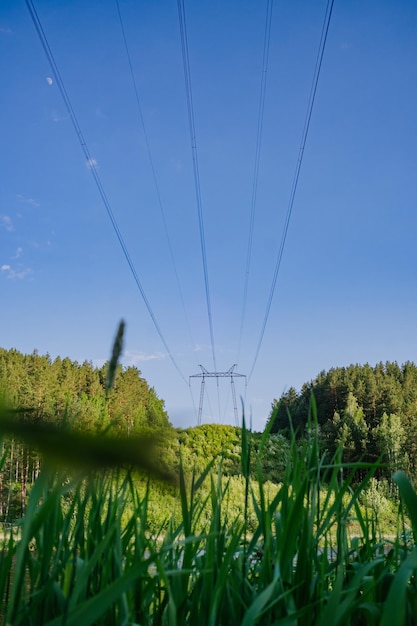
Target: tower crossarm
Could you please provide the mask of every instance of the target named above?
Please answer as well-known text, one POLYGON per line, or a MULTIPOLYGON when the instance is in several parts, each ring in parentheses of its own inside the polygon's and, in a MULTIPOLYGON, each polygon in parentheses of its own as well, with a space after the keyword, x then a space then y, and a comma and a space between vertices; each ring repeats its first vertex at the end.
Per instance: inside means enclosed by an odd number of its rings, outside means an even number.
POLYGON ((201 373, 190 375, 190 378, 200 378, 201 382, 200 401, 198 415, 198 424, 201 425, 204 392, 205 378, 230 378, 235 417, 236 421, 236 425, 238 425, 238 417, 235 391, 233 378, 241 377, 246 379, 246 375, 235 372, 236 364, 235 364, 225 372, 209 372, 205 367, 200 364, 201 373))
POLYGON ((235 372, 234 369, 237 365, 235 363, 230 369, 224 372, 220 372, 216 371, 214 372, 210 372, 205 368, 201 365, 198 366, 203 370, 199 374, 190 375, 190 378, 199 377, 199 378, 208 377, 218 378, 229 377, 229 378, 234 377, 246 377, 246 375, 235 372))

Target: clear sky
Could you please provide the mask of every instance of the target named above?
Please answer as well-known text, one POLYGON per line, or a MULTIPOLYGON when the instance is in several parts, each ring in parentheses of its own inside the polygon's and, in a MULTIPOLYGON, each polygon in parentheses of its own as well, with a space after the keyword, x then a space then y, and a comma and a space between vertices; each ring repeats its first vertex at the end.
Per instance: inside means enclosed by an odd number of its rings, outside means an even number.
MULTIPOLYGON (((324 369, 358 363, 417 360, 417 3, 413 0, 336 0, 286 243, 261 350, 245 393, 245 406, 255 429, 263 429, 273 399, 292 386, 298 389, 324 369)), ((0 346, 101 364, 109 357, 112 340, 120 318, 127 324, 123 363, 136 365, 164 402, 174 426, 196 425, 201 379, 192 380, 191 391, 172 363, 152 321, 119 244, 24 1, 2 0, 0 7, 1 144, 0 151, 0 346)), ((174 0, 118 0, 158 187, 153 177, 116 5, 114 0, 36 0, 35 6, 101 182, 147 298, 170 351, 185 379, 199 372, 198 364, 214 371, 209 330, 177 5, 174 0)), ((217 371, 226 371, 236 362, 236 371, 249 376, 261 332, 295 172, 326 4, 323 0, 280 0, 273 8, 262 139, 247 302, 240 353, 239 347, 252 195, 267 1, 185 1, 185 7, 209 290, 217 371)), ((209 379, 202 422, 235 423, 228 380, 209 379)), ((237 397, 244 396, 243 379, 235 379, 237 397)))

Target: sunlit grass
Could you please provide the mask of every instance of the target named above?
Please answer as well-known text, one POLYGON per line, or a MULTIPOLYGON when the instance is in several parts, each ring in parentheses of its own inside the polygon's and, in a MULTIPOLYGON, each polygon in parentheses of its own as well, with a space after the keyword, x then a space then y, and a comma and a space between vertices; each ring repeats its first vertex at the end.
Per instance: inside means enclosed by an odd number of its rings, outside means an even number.
POLYGON ((265 492, 259 464, 257 485, 250 481, 248 459, 251 453, 251 433, 242 425, 242 466, 246 487, 246 507, 251 501, 257 522, 249 529, 244 517, 229 518, 227 507, 228 486, 220 468, 214 472, 211 463, 201 475, 186 476, 180 466, 179 487, 180 522, 171 522, 158 533, 148 532, 148 492, 139 498, 132 472, 114 469, 109 472, 93 470, 86 477, 69 480, 59 472, 43 471, 32 489, 17 537, 11 531, 2 548, 0 560, 0 613, 7 624, 80 625, 95 624, 200 624, 258 624, 331 625, 342 624, 414 624, 417 611, 415 581, 417 555, 414 540, 417 529, 417 497, 404 473, 393 476, 409 512, 414 536, 412 541, 393 540, 391 547, 377 536, 375 520, 364 515, 358 499, 376 469, 370 466, 359 488, 351 489, 355 469, 321 456, 315 436, 301 446, 292 440, 292 458, 283 482, 272 497, 265 492), (351 534, 352 519, 355 523, 355 538, 351 534))

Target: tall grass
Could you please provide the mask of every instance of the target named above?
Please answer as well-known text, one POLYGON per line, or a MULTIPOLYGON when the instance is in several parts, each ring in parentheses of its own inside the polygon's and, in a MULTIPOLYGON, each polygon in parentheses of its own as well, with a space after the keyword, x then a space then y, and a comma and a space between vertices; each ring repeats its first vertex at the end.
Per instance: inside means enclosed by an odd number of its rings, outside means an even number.
MULTIPOLYGON (((417 623, 416 575, 417 571, 417 495, 404 473, 393 476, 402 498, 399 520, 405 506, 411 519, 411 542, 400 535, 389 545, 377 536, 377 521, 364 514, 359 501, 377 466, 360 466, 364 477, 358 487, 351 488, 359 466, 344 466, 338 456, 331 460, 321 453, 313 420, 310 437, 298 445, 293 435, 285 479, 272 497, 265 492, 260 461, 256 485, 250 480, 251 434, 242 423, 242 470, 246 485, 242 504, 243 516, 230 518, 228 507, 228 486, 220 468, 215 472, 210 462, 201 475, 186 476, 180 464, 178 495, 181 518, 178 524, 167 510, 168 525, 152 535, 148 530, 148 492, 139 498, 133 473, 115 468, 107 472, 90 470, 88 476, 71 480, 59 472, 44 470, 32 489, 24 518, 4 541, 0 556, 0 614, 5 624, 67 626, 136 624, 147 625, 271 625, 408 625, 417 623), (246 515, 251 501, 257 522, 249 528, 246 515), (352 521, 358 531, 351 537, 352 521)), ((267 431, 261 443, 260 455, 268 437, 267 431)))

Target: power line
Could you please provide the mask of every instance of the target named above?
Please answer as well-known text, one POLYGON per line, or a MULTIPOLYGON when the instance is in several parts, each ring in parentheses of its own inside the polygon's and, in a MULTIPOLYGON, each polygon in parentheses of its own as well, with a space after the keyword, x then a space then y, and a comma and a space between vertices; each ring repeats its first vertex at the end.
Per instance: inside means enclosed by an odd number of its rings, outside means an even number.
POLYGON ((252 190, 251 209, 246 261, 243 302, 239 337, 237 362, 239 361, 247 303, 248 287, 251 262, 255 213, 256 206, 260 159, 262 138, 264 111, 266 90, 271 28, 272 18, 273 0, 268 0, 264 36, 261 86, 260 90, 255 154, 252 190))
POLYGON ((194 117, 190 67, 189 61, 188 44, 184 4, 183 0, 177 0, 181 39, 182 53, 185 83, 187 104, 189 128, 191 143, 196 200, 197 204, 201 249, 204 275, 205 289, 212 354, 214 369, 217 371, 216 362, 215 350, 209 283, 206 250, 204 228, 198 161, 196 137, 194 117))
MULTIPOLYGON (((185 14, 184 0, 177 0, 179 19, 184 73, 190 137, 193 161, 194 182, 198 215, 200 238, 200 244, 202 256, 206 299, 210 338, 214 370, 217 370, 211 304, 207 261, 204 228, 199 171, 194 115, 188 47, 188 43, 185 14)), ((217 379, 217 389, 218 413, 220 419, 220 397, 219 384, 217 379)))
POLYGON ((175 260, 173 249, 166 219, 165 212, 161 197, 159 184, 154 163, 152 156, 148 134, 146 128, 136 80, 135 76, 130 52, 123 20, 120 8, 119 0, 115 0, 126 54, 135 97, 139 120, 142 130, 149 162, 156 192, 157 199, 160 210, 167 242, 179 294, 192 346, 194 345, 194 342, 189 321, 186 310, 185 303, 181 287, 175 260))
POLYGON ((284 249, 290 220, 299 179, 300 172, 314 104, 322 63, 333 8, 334 0, 328 0, 321 35, 320 41, 310 93, 300 147, 287 210, 284 225, 282 236, 278 252, 270 291, 267 303, 266 310, 256 351, 255 356, 248 379, 249 382, 252 375, 258 358, 264 335, 270 311, 284 249))
POLYGON ((26 4, 53 73, 60 92, 88 164, 103 203, 112 226, 140 293, 157 332, 173 364, 181 377, 188 386, 188 383, 181 371, 171 352, 152 309, 139 278, 120 230, 99 176, 95 161, 92 157, 86 142, 57 65, 41 23, 32 0, 25 0, 26 4))

